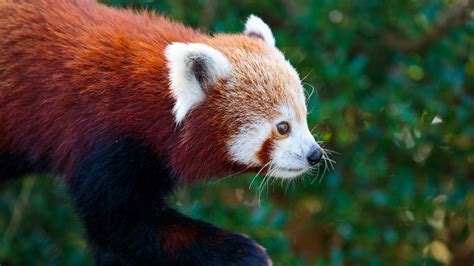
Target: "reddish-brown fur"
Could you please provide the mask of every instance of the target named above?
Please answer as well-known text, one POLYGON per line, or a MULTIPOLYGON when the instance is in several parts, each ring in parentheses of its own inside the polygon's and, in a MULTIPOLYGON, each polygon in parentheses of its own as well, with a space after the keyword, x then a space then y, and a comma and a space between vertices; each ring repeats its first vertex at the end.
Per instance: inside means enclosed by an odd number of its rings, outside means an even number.
POLYGON ((190 115, 189 122, 180 128, 175 126, 171 112, 173 103, 169 90, 168 71, 163 51, 170 42, 211 42, 210 37, 154 14, 140 15, 128 10, 117 10, 98 4, 91 0, 56 1, 52 0, 0 0, 0 152, 27 152, 31 160, 47 157, 52 161, 53 170, 62 173, 69 179, 76 162, 96 140, 118 137, 131 137, 141 141, 153 149, 158 155, 167 159, 174 172, 186 180, 197 180, 207 176, 222 176, 241 169, 236 165, 232 165, 222 144, 231 132, 222 131, 218 115, 209 115, 205 106, 197 108, 190 115))

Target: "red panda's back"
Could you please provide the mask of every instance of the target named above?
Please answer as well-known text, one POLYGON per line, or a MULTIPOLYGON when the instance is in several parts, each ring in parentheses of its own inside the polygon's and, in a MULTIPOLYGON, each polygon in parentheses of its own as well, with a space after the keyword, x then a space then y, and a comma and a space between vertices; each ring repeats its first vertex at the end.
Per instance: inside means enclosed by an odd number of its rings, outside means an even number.
POLYGON ((167 44, 173 41, 184 41, 202 38, 199 34, 185 27, 153 14, 139 14, 133 11, 112 9, 89 0, 28 0, 24 1, 0 0, 0 151, 8 149, 27 153, 34 159, 48 154, 56 166, 61 168, 68 167, 80 151, 105 132, 131 130, 139 132, 155 130, 152 123, 158 121, 162 124, 171 123, 166 114, 171 107, 167 88, 168 84, 166 65, 162 51, 167 44))

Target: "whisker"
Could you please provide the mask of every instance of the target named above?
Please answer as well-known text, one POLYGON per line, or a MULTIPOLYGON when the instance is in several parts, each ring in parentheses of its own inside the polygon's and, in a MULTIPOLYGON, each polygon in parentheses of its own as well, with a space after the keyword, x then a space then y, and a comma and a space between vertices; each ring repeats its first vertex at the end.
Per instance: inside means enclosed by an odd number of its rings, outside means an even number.
POLYGON ((302 83, 305 85, 309 86, 311 88, 311 92, 310 93, 306 99, 306 104, 308 103, 313 94, 314 94, 315 90, 314 86, 308 83, 302 83))
POLYGON ((323 154, 323 158, 326 162, 327 160, 331 166, 331 167, 334 171, 334 165, 336 162, 334 160, 330 159, 330 158, 326 151, 324 150, 326 149, 322 149, 323 154))
POLYGON ((268 199, 269 195, 268 194, 270 189, 269 188, 269 184, 271 177, 271 175, 268 179, 267 177, 266 183, 265 183, 267 195, 266 196, 268 199))
POLYGON ((323 156, 324 167, 323 172, 319 180, 319 183, 321 183, 323 178, 325 174, 328 169, 328 165, 327 161, 323 156))
MULTIPOLYGON (((317 124, 315 125, 311 128, 310 133, 313 134, 313 131, 319 127, 319 125, 317 124)), ((314 138, 314 135, 313 136, 314 138)))
POLYGON ((321 164, 317 164, 317 167, 311 168, 315 170, 311 170, 314 171, 315 175, 310 184, 313 184, 316 179, 317 181, 318 177, 319 177, 321 164))
POLYGON ((324 148, 325 151, 329 154, 333 154, 340 155, 340 153, 336 151, 330 149, 324 148))
POLYGON ((331 163, 331 165, 336 163, 337 162, 333 160, 328 157, 326 156, 328 155, 323 155, 323 159, 324 159, 331 163))
POLYGON ((256 174, 252 179, 251 184, 250 182, 249 189, 250 189, 253 183, 256 178, 265 168, 266 167, 272 162, 269 162, 263 166, 256 174))
POLYGON ((306 185, 306 180, 309 174, 309 172, 304 172, 301 177, 300 176, 302 182, 305 187, 306 185))
POLYGON ((272 187, 273 185, 273 184, 280 178, 272 178, 272 180, 270 184, 272 187))
POLYGON ((286 178, 285 181, 288 181, 286 183, 284 195, 285 193, 285 196, 288 190, 288 186, 290 185, 290 180, 289 182, 286 178))
POLYGON ((314 69, 311 69, 301 80, 302 82, 312 73, 314 69))
POLYGON ((214 180, 214 182, 221 181, 221 180, 229 178, 240 174, 245 172, 246 171, 251 167, 249 166, 247 167, 241 171, 234 173, 224 177, 219 178, 214 180))
POLYGON ((272 177, 272 175, 274 171, 272 168, 272 164, 270 164, 271 160, 269 163, 269 169, 265 175, 259 186, 257 190, 258 194, 258 198, 260 202, 261 196, 261 194, 265 188, 265 184, 268 180, 271 175, 272 177))
MULTIPOLYGON (((315 139, 321 139, 322 136, 325 135, 326 132, 323 130, 321 131, 318 132, 320 133, 314 134, 312 131, 311 133, 315 139)), ((322 142, 321 140, 317 142, 322 144, 325 142, 323 141, 322 142)))

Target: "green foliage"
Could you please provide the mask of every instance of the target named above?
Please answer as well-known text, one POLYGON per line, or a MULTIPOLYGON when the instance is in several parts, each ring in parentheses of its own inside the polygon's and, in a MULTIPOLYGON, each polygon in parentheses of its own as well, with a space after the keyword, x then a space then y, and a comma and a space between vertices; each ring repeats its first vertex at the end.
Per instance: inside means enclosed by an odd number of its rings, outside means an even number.
MULTIPOLYGON (((276 265, 439 265, 446 263, 469 265, 474 261, 474 94, 474 11, 469 11, 465 22, 448 26, 426 44, 407 48, 398 42, 404 40, 412 43, 436 31, 439 27, 439 18, 460 1, 370 0, 359 1, 337 0, 333 1, 291 0, 274 1, 106 0, 110 5, 153 9, 207 32, 240 32, 247 16, 252 13, 261 16, 273 29, 278 45, 304 78, 309 97, 309 121, 326 147, 341 154, 331 156, 337 163, 334 170, 327 171, 324 177, 313 175, 292 183, 278 181, 263 186, 263 192, 257 189, 263 180, 258 177, 248 189, 253 176, 234 177, 182 189, 173 198, 174 204, 187 214, 251 236, 267 248, 276 265)), ((0 193, 0 263, 28 265, 82 265, 92 263, 86 247, 83 232, 62 185, 39 178, 29 178, 12 184, 0 193)))

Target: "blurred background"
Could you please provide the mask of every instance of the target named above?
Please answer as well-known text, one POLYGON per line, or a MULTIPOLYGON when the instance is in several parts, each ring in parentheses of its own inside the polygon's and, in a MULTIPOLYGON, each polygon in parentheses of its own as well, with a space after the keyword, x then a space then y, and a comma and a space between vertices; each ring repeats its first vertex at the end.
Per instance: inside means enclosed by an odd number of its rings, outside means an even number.
MULTIPOLYGON (((207 32, 241 32, 247 16, 252 13, 261 16, 272 28, 279 47, 303 77, 309 100, 309 122, 326 147, 339 153, 331 156, 337 163, 330 169, 290 182, 263 183, 263 177, 257 177, 249 188, 254 175, 233 177, 181 189, 171 199, 174 205, 186 214, 250 236, 266 247, 276 265, 473 265, 474 257, 474 0, 366 0, 360 1, 338 0, 262 0, 258 1, 176 0, 104 0, 108 5, 154 10, 207 32)), ((61 182, 50 177, 30 177, 10 183, 0 190, 0 265, 92 265, 91 255, 86 245, 83 229, 61 182)))

